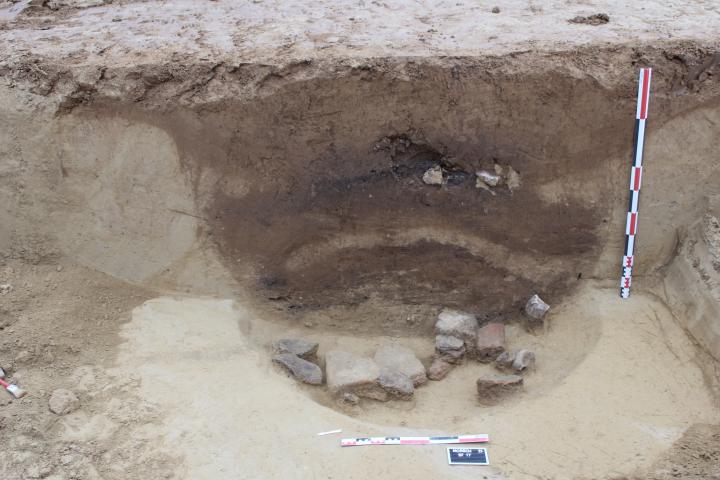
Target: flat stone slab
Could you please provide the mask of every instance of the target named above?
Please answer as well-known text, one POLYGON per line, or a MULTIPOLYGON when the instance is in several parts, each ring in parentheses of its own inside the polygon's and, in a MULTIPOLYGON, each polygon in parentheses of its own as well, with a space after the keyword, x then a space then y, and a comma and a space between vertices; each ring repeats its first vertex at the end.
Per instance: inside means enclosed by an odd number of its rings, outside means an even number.
POLYGON ((387 345, 379 348, 374 355, 374 361, 382 370, 395 371, 400 373, 410 378, 414 386, 416 387, 427 382, 427 377, 425 367, 415 355, 413 351, 405 347, 397 345, 387 345))
POLYGON ((405 400, 409 400, 412 398, 414 391, 414 386, 412 380, 407 376, 397 371, 383 370, 380 375, 378 381, 381 388, 387 392, 390 397, 405 400))
POLYGON ((280 353, 282 354, 277 354, 272 357, 273 362, 282 366, 294 376, 297 380, 314 385, 321 385, 323 379, 322 372, 319 366, 313 363, 303 359, 292 353, 280 353))
POLYGON ((346 392, 353 393, 359 396, 383 401, 387 399, 387 392, 379 386, 378 381, 380 374, 380 368, 372 359, 359 356, 343 350, 331 350, 325 355, 326 373, 326 378, 329 391, 334 395, 341 395, 346 392))
POLYGON ((523 385, 523 377, 519 375, 489 375, 478 378, 476 383, 478 395, 481 402, 487 404, 496 404, 506 396, 521 390, 523 385))
POLYGON ((277 354, 281 354, 288 353, 296 355, 301 358, 307 359, 315 355, 317 352, 319 344, 318 343, 300 339, 286 339, 288 338, 278 340, 272 343, 272 349, 277 354))
POLYGON ((477 339, 475 353, 479 361, 487 363, 494 361, 501 353, 505 351, 505 325, 500 323, 488 323, 479 329, 477 333, 477 339))
POLYGON ((550 308, 548 304, 543 301, 536 293, 528 301, 525 306, 525 314, 533 320, 538 321, 542 320, 550 308))

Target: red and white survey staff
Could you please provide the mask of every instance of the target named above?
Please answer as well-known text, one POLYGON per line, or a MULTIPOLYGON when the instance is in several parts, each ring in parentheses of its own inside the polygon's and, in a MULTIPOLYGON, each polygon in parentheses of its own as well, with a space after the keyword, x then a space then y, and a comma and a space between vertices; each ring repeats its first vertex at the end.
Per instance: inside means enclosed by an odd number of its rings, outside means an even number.
POLYGON ((632 278, 632 269, 634 265, 634 253, 635 239, 638 223, 638 206, 642 175, 643 148, 644 144, 645 125, 648 113, 650 86, 652 70, 648 68, 641 68, 639 76, 639 81, 634 138, 633 159, 630 178, 630 188, 629 205, 626 223, 626 238, 625 249, 622 264, 622 270, 620 286, 620 294, 622 298, 628 298, 630 294, 630 289, 632 278))

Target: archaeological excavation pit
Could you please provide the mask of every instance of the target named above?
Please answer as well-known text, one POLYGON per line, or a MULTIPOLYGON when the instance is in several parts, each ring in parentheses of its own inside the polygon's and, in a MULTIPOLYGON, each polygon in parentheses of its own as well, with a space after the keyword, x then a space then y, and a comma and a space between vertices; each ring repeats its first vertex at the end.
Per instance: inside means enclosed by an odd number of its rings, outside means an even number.
MULTIPOLYGON (((719 423, 717 365, 720 354, 717 281, 720 270, 718 136, 720 92, 713 48, 679 43, 660 48, 615 46, 505 55, 321 58, 279 62, 209 61, 62 65, 47 59, 15 64, 5 70, 0 122, 4 127, 0 169, 2 285, 8 285, 0 310, 4 367, 36 395, 8 407, 17 416, 0 435, 11 447, 0 465, 19 479, 42 457, 52 472, 92 479, 92 468, 109 478, 146 478, 121 449, 149 458, 159 478, 241 478, 247 467, 251 478, 311 478, 318 470, 303 460, 308 450, 337 477, 381 476, 392 456, 340 458, 314 435, 338 426, 350 436, 426 433, 489 433, 501 478, 625 478, 617 475, 664 475, 663 454, 681 444, 713 456, 719 423), (428 370, 436 354, 436 319, 444 308, 469 313, 482 325, 503 324, 509 350, 532 349, 537 365, 522 372, 524 385, 499 403, 477 401, 477 377, 497 373, 495 364, 467 356, 441 381, 429 381, 401 400, 361 396, 349 404, 328 387, 328 353, 340 350, 367 360, 389 345, 405 347, 428 370), (638 68, 654 68, 633 295, 623 302, 618 295, 628 187, 638 68), (319 385, 300 384, 271 362, 271 343, 286 337, 320 344, 309 356, 321 371, 319 385), (56 370, 79 399, 61 416, 47 408, 56 370), (22 457, 28 429, 16 419, 32 413, 45 445, 22 457), (281 437, 288 439, 289 467, 256 460, 281 437), (551 305, 545 321, 531 326, 523 308, 534 293, 551 305)), ((426 451, 410 449, 411 474, 447 474, 426 451)))
MULTIPOLYGON (((607 190, 620 187, 615 180, 629 151, 627 126, 615 121, 632 101, 631 94, 594 86, 592 79, 575 79, 548 69, 531 75, 487 74, 487 65, 466 60, 444 65, 406 63, 392 71, 371 65, 346 69, 324 76, 264 87, 263 92, 245 103, 223 98, 194 108, 170 107, 160 114, 137 107, 96 102, 79 106, 59 119, 58 134, 74 140, 63 143, 62 164, 68 184, 91 168, 101 167, 100 174, 142 183, 139 188, 116 192, 125 208, 144 209, 159 225, 145 226, 149 215, 119 217, 120 225, 100 220, 100 227, 135 236, 138 224, 153 231, 153 239, 137 235, 132 246, 140 255, 106 268, 145 278, 177 265, 167 251, 150 272, 126 271, 129 263, 140 262, 187 231, 197 229, 205 247, 215 249, 222 264, 255 301, 268 305, 291 324, 315 318, 331 327, 366 333, 422 334, 422 324, 409 329, 397 312, 404 309, 421 314, 444 306, 471 310, 487 319, 513 320, 529 295, 537 291, 557 302, 573 291, 580 279, 594 276, 604 240, 614 233, 611 214, 618 203, 607 190), (147 142, 129 147, 142 158, 178 156, 169 194, 193 198, 178 207, 164 193, 165 184, 141 177, 144 173, 168 175, 144 161, 99 166, 95 148, 86 142, 132 142, 138 128, 147 142), (504 181, 496 187, 478 189, 476 171, 500 172, 504 181), (425 184, 423 174, 434 167, 442 169, 443 185, 425 184)), ((79 240, 94 244, 107 238, 85 238, 79 240)), ((84 256, 88 245, 79 243, 79 254, 84 256)), ((112 146, 100 145, 113 155, 112 146)), ((236 72, 227 72, 229 83, 236 72)))
MULTIPOLYGON (((572 292, 583 279, 612 278, 617 266, 610 254, 622 240, 623 178, 632 146, 632 124, 620 120, 633 110, 634 94, 629 85, 598 84, 596 77, 571 75, 556 66, 566 61, 561 56, 543 61, 531 71, 514 72, 518 67, 462 59, 442 62, 373 63, 343 68, 298 64, 280 71, 243 73, 258 82, 257 92, 242 102, 233 97, 243 77, 242 70, 225 67, 220 80, 226 96, 189 106, 163 104, 161 110, 101 98, 77 105, 54 121, 53 135, 63 139, 50 153, 60 165, 62 182, 55 188, 88 202, 56 207, 86 223, 82 210, 91 209, 93 232, 79 231, 61 217, 61 239, 74 254, 102 271, 140 283, 181 269, 188 250, 211 250, 244 294, 294 325, 308 320, 359 333, 421 334, 426 324, 406 326, 401 311, 421 314, 447 307, 472 311, 485 319, 515 320, 528 296, 537 291, 556 304, 572 292), (500 172, 500 186, 477 188, 477 171, 500 172), (434 168, 442 171, 442 185, 426 184, 422 175, 434 168)), ((683 106, 684 113, 665 106, 661 98, 653 108, 656 131, 666 124, 667 135, 651 133, 648 148, 653 150, 655 175, 647 181, 663 185, 663 169, 682 156, 671 139, 708 110, 683 106)), ((644 263, 638 268, 651 272, 668 260, 676 240, 663 229, 681 213, 668 201, 670 217, 645 225, 644 263)), ((152 99, 153 83, 173 73, 156 66, 157 71, 121 72, 117 76, 148 88, 152 99)), ((671 89, 684 78, 657 79, 671 89)), ((213 291, 213 285, 191 285, 192 291, 213 291)), ((663 208, 659 201, 650 200, 646 208, 663 208)), ((690 207, 700 210, 701 196, 690 207)))

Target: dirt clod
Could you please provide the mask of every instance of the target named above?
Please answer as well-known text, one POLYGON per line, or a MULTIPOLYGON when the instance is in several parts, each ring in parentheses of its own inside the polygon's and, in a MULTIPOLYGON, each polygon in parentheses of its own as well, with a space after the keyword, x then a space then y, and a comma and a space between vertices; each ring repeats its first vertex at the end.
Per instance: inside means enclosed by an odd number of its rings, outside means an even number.
POLYGON ((490 404, 496 404, 505 397, 522 389, 523 383, 523 377, 518 375, 489 375, 478 378, 476 383, 478 395, 481 403, 490 404))
POLYGON ((608 23, 610 20, 609 14, 601 13, 591 15, 585 16, 577 16, 567 21, 571 23, 580 24, 585 24, 589 25, 596 26, 608 23))
POLYGON ((80 401, 76 395, 72 391, 65 389, 55 389, 51 395, 48 404, 51 412, 61 416, 71 413, 80 407, 80 401))

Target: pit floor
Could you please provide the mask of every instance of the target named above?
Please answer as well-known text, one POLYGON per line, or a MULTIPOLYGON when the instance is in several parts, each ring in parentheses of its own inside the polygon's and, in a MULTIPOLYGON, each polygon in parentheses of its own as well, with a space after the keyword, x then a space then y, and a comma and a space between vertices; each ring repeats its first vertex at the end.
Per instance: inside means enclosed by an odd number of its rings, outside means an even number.
MULTIPOLYGON (((132 321, 123 328, 119 363, 141 375, 143 400, 157 404, 168 414, 160 428, 187 462, 188 478, 245 478, 249 468, 263 472, 263 478, 384 478, 400 470, 406 478, 477 478, 478 472, 500 478, 599 478, 613 474, 640 474, 693 423, 717 423, 720 419, 696 361, 696 350, 661 303, 649 295, 636 295, 629 301, 621 301, 614 290, 587 285, 572 301, 553 312, 547 332, 535 337, 511 328, 510 345, 529 346, 538 352, 538 369, 528 376, 525 393, 496 407, 479 406, 474 395, 474 380, 489 367, 471 362, 452 372, 448 378, 417 389, 414 404, 368 402, 347 416, 317 404, 310 398, 318 389, 302 388, 271 367, 267 353, 252 346, 271 327, 228 300, 159 297, 134 310, 132 321), (492 467, 483 469, 448 467, 444 446, 416 446, 339 448, 340 436, 360 436, 462 434, 489 433, 492 467), (319 437, 315 433, 341 428, 342 435, 319 437)), ((431 348, 432 339, 355 338, 329 337, 306 329, 297 333, 320 342, 324 350, 334 344, 361 352, 371 352, 380 343, 398 341, 424 352, 431 348)))
POLYGON ((508 339, 510 348, 530 347, 538 353, 537 369, 527 376, 525 392, 491 408, 477 403, 474 390, 475 378, 492 367, 471 362, 454 370, 447 379, 418 388, 414 402, 365 403, 344 411, 327 398, 323 388, 300 385, 272 365, 267 343, 278 336, 299 336, 321 342, 320 354, 336 346, 368 354, 385 342, 397 342, 412 348, 422 359, 431 356, 433 346, 431 337, 343 336, 300 325, 293 329, 261 315, 242 302, 219 298, 164 295, 134 287, 83 267, 10 263, 1 270, 15 288, 3 298, 5 325, 1 336, 0 361, 31 394, 18 402, 2 397, 0 476, 5 479, 36 478, 128 479, 155 478, 231 479, 246 478, 364 478, 402 473, 405 478, 550 478, 664 478, 663 458, 709 473, 717 451, 717 428, 694 442, 691 460, 678 458, 677 442, 685 432, 720 422, 714 376, 700 368, 712 364, 682 331, 664 304, 651 294, 635 293, 629 301, 621 301, 615 289, 586 281, 572 298, 553 308, 546 331, 532 335, 511 323, 508 339), (449 467, 444 446, 339 447, 341 436, 489 433, 491 467, 449 467), (82 404, 76 412, 58 418, 47 410, 49 392, 60 387, 76 391, 82 404), (318 437, 316 433, 339 428, 343 434, 318 437))

